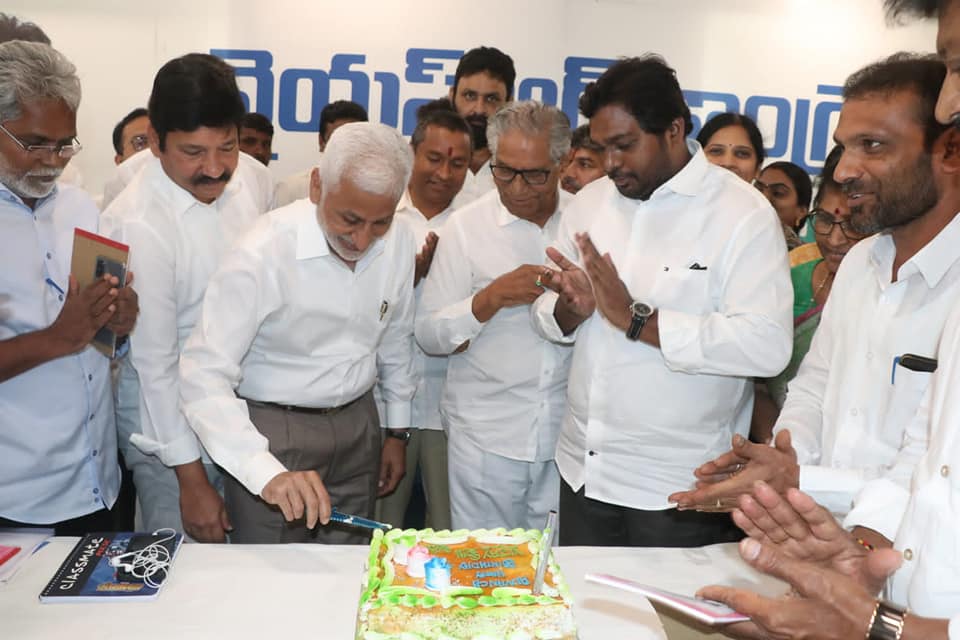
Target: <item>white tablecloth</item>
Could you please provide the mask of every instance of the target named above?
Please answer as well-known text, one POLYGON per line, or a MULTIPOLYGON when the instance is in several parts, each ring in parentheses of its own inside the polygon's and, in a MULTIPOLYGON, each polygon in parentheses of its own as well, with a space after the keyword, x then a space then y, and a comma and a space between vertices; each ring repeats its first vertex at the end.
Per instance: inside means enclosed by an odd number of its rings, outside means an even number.
MULTIPOLYGON (((125 640, 170 640, 193 639, 265 640, 281 637, 351 640, 354 636, 356 611, 366 547, 307 545, 183 545, 167 582, 157 601, 127 602, 39 604, 38 595, 77 540, 58 537, 27 560, 12 580, 0 589, 0 637, 4 640, 121 638, 125 640)), ((717 545, 700 549, 652 549, 569 547, 556 549, 556 557, 570 585, 575 602, 575 615, 581 640, 663 640, 667 637, 657 614, 645 598, 583 581, 584 574, 594 572, 620 575, 689 595, 706 583, 734 584, 773 594, 782 588, 769 577, 761 576, 741 561, 734 545, 717 545)))

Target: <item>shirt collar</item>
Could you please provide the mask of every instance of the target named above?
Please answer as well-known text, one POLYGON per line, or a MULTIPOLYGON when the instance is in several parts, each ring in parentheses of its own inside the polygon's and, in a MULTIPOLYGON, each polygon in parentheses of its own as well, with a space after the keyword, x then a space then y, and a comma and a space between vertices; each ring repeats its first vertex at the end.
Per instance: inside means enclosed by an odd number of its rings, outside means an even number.
MULTIPOLYGON (((404 192, 399 201, 395 210, 396 213, 409 212, 418 216, 424 220, 428 220, 423 214, 413 203, 408 189, 404 191, 404 192)), ((452 200, 449 206, 429 220, 440 218, 441 218, 453 210, 453 201, 452 200)))
POLYGON ((39 211, 42 206, 48 202, 53 200, 58 194, 60 189, 59 183, 55 183, 53 190, 48 195, 38 199, 37 200, 33 209, 26 205, 22 198, 13 192, 4 184, 0 182, 0 200, 22 207, 33 213, 39 211))
POLYGON ((656 197, 662 192, 667 191, 684 196, 696 196, 704 184, 705 178, 710 166, 699 143, 692 139, 686 139, 686 145, 691 157, 685 165, 675 174, 655 190, 650 199, 656 197))
MULTIPOLYGON (((897 276, 897 280, 905 280, 915 273, 919 273, 929 288, 935 288, 950 269, 960 258, 956 248, 960 243, 960 215, 955 215, 953 219, 930 241, 900 267, 897 276)), ((889 233, 883 233, 871 249, 871 258, 875 266, 879 269, 882 280, 889 281, 895 252, 892 238, 889 233)))
MULTIPOLYGON (((529 222, 516 216, 509 211, 500 198, 498 190, 494 189, 490 194, 487 194, 488 197, 495 197, 497 205, 496 222, 498 226, 503 227, 519 221, 529 222)), ((563 193, 558 186, 557 206, 551 217, 543 227, 548 228, 550 220, 556 217, 556 213, 561 209, 564 200, 563 193)))

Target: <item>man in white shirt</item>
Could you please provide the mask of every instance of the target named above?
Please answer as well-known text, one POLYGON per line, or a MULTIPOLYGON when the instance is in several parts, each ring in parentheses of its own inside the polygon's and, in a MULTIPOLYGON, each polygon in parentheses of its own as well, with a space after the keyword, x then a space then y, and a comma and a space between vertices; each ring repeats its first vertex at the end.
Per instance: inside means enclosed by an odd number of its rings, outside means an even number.
POLYGON ((694 546, 737 539, 740 535, 726 515, 678 512, 667 501, 668 494, 690 485, 690 474, 709 452, 722 452, 733 433, 747 434, 752 410, 753 377, 773 376, 785 366, 790 356, 792 293, 782 235, 772 207, 751 186, 708 162, 698 144, 685 138, 691 129, 690 114, 672 69, 658 55, 618 61, 586 89, 579 108, 590 121, 591 138, 603 147, 608 179, 587 184, 564 213, 556 248, 549 251, 550 258, 562 268, 545 278, 551 290, 534 304, 534 320, 542 334, 559 342, 576 342, 557 457, 561 477, 561 545, 694 546))
POLYGON ((724 503, 730 505, 757 480, 765 480, 780 491, 797 486, 840 517, 848 512, 856 492, 891 464, 902 442, 905 428, 918 409, 931 372, 916 363, 935 354, 946 316, 960 292, 960 218, 960 179, 953 164, 954 148, 946 126, 936 123, 935 107, 946 69, 939 60, 899 54, 858 71, 847 80, 835 139, 844 148, 834 175, 850 196, 851 223, 859 233, 882 232, 857 244, 843 259, 812 345, 791 385, 775 428, 775 447, 738 441, 733 450, 696 471, 704 486, 697 491, 670 496, 684 506, 724 503), (734 477, 727 480, 731 465, 746 465, 734 477))
MULTIPOLYGON (((368 122, 368 116, 364 107, 356 102, 345 100, 337 100, 325 106, 321 111, 319 121, 318 148, 321 156, 330 137, 336 129, 345 124, 353 122, 368 122)), ((308 169, 283 179, 277 183, 275 195, 275 207, 279 208, 297 200, 308 197, 312 169, 308 169)))
MULTIPOLYGON (((769 486, 758 482, 751 497, 741 497, 735 519, 763 545, 745 541, 740 552, 756 568, 789 582, 793 588, 788 597, 772 600, 726 586, 702 589, 700 596, 723 601, 751 617, 752 622, 726 626, 724 632, 733 637, 795 637, 842 638, 866 636, 867 640, 957 640, 960 636, 960 612, 955 589, 960 579, 960 557, 956 552, 960 523, 960 496, 955 478, 960 461, 960 417, 956 407, 957 357, 960 352, 960 308, 955 307, 946 321, 937 356, 939 367, 907 432, 898 459, 886 477, 868 482, 844 524, 856 524, 857 510, 866 503, 875 503, 866 511, 884 515, 888 525, 883 530, 896 532, 895 550, 889 549, 890 539, 883 540, 873 553, 834 522, 829 512, 793 488, 783 498, 769 486), (879 586, 889 576, 884 594, 893 602, 877 600, 879 586), (915 469, 911 485, 904 484, 915 469)), ((939 17, 937 48, 942 59, 954 60, 960 46, 960 4, 954 0, 923 2, 912 0, 886 0, 886 6, 891 18, 906 14, 939 17)), ((956 123, 960 94, 956 71, 949 70, 936 106, 937 120, 943 124, 956 123)), ((955 129, 946 134, 954 146, 960 136, 955 129)))
MULTIPOLYGON (((410 226, 416 240, 424 243, 416 257, 415 290, 418 301, 423 289, 424 279, 428 274, 439 238, 438 233, 453 211, 452 201, 463 185, 471 154, 470 127, 461 116, 450 110, 432 111, 420 118, 411 138, 414 160, 408 189, 397 205, 396 221, 410 226)), ((440 395, 446 375, 447 361, 446 356, 429 356, 415 345, 414 367, 417 380, 417 389, 413 399, 412 430, 407 446, 405 467, 407 471, 394 492, 380 499, 377 504, 377 519, 401 527, 407 509, 416 472, 420 470, 426 501, 426 526, 438 530, 451 528, 447 457, 447 438, 442 425, 439 406, 440 395)))
POLYGON ((102 215, 101 231, 130 246, 130 268, 142 276, 141 320, 131 339, 131 354, 122 367, 118 378, 118 428, 123 458, 135 477, 143 529, 152 530, 168 527, 183 531, 197 541, 223 542, 230 527, 220 493, 222 481, 179 408, 179 355, 197 320, 206 286, 226 250, 264 211, 255 191, 238 170, 239 159, 238 124, 246 113, 232 68, 220 59, 206 54, 189 54, 166 63, 156 74, 149 103, 150 122, 147 132, 152 157, 102 215))
POLYGON ((558 478, 554 459, 571 349, 538 336, 529 322, 529 305, 541 294, 542 252, 555 241, 567 195, 559 190, 560 165, 569 148, 569 120, 555 107, 530 101, 506 105, 491 118, 488 133, 497 190, 456 211, 445 226, 417 313, 416 338, 424 352, 450 355, 440 408, 447 430, 452 524, 454 528, 542 528, 549 512, 558 508, 558 478))
POLYGON ((474 201, 495 188, 490 166, 491 151, 487 139, 487 121, 498 109, 512 100, 516 73, 512 58, 495 47, 481 46, 468 51, 461 57, 455 72, 454 83, 449 92, 449 98, 457 112, 467 120, 473 132, 473 152, 465 183, 454 204, 455 208, 460 208, 474 201))
POLYGON ((328 523, 332 505, 344 512, 372 518, 376 495, 392 492, 404 471, 404 448, 410 424, 410 404, 415 388, 412 366, 415 240, 406 225, 392 225, 396 206, 408 182, 411 164, 409 147, 397 130, 376 123, 354 123, 343 126, 331 139, 311 186, 316 204, 304 199, 262 217, 226 256, 208 286, 199 318, 180 360, 182 409, 212 458, 227 471, 225 498, 234 542, 363 542, 367 536, 333 524, 314 531, 317 522, 328 523), (388 427, 383 442, 372 389, 379 379, 388 427), (237 313, 238 300, 250 305, 248 311, 237 313))

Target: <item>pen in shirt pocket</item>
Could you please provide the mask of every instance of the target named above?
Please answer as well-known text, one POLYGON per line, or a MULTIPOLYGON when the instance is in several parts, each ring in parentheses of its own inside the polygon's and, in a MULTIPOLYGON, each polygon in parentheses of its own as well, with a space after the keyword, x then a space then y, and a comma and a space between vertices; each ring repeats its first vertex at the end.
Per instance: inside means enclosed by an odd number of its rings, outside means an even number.
POLYGON ((389 304, 387 300, 383 300, 380 306, 380 321, 382 322, 386 315, 389 308, 389 304))
POLYGON ((902 354, 904 355, 894 357, 891 375, 891 384, 895 384, 896 371, 898 366, 917 372, 932 373, 936 371, 938 364, 937 359, 913 354, 902 354))

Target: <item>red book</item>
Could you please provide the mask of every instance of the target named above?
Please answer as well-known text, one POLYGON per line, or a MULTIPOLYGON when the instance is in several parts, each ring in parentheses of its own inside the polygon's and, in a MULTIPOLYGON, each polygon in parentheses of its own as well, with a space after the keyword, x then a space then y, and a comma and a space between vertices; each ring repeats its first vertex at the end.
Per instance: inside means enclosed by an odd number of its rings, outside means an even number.
POLYGON ((12 546, 0 545, 0 565, 1 565, 21 551, 21 547, 16 546, 12 546))

